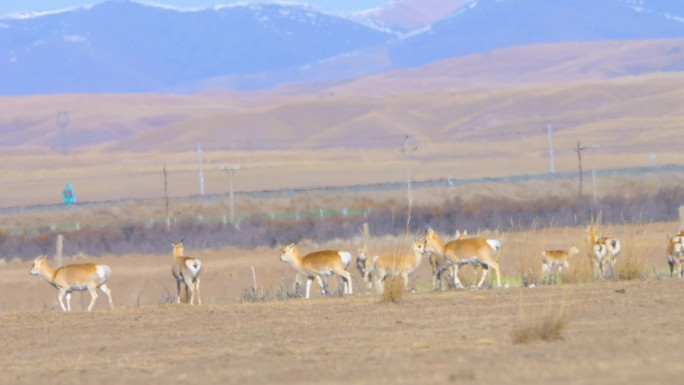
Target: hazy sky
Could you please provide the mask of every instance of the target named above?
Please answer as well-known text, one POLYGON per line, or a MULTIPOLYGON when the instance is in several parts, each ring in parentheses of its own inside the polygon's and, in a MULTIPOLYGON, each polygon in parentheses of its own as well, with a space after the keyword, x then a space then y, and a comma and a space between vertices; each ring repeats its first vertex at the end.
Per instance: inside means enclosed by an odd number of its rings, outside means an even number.
MULTIPOLYGON (((0 0, 0 15, 6 15, 10 13, 33 11, 43 11, 59 9, 78 6, 85 4, 94 4, 102 2, 104 0, 0 0)), ((326 10, 335 11, 355 11, 374 7, 388 2, 391 0, 297 0, 297 2, 315 5, 326 10)), ((215 4, 227 4, 239 2, 244 2, 244 0, 143 0, 143 2, 157 3, 189 8, 198 7, 206 7, 215 4)))

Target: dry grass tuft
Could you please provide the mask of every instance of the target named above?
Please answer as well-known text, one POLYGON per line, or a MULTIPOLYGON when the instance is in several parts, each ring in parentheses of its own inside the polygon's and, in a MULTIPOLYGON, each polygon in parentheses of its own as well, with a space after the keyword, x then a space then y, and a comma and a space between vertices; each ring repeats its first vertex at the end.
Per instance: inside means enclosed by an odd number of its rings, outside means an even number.
POLYGON ((386 304, 393 303, 400 303, 403 297, 405 289, 403 279, 401 276, 394 276, 392 277, 386 277, 383 284, 384 290, 381 296, 380 303, 386 304))
POLYGON ((562 282, 572 284, 592 282, 595 280, 594 271, 594 267, 590 256, 580 254, 575 257, 573 263, 571 263, 569 269, 565 270, 560 274, 562 282))
POLYGON ((619 258, 615 268, 617 277, 621 280, 626 280, 628 281, 641 279, 646 276, 646 266, 644 261, 637 252, 629 252, 625 254, 623 258, 619 258))
POLYGON ((560 340, 562 339, 562 333, 566 328, 568 321, 566 314, 561 310, 556 314, 550 313, 534 320, 524 323, 521 321, 515 328, 512 333, 513 344, 524 344, 539 340, 549 342, 560 340))

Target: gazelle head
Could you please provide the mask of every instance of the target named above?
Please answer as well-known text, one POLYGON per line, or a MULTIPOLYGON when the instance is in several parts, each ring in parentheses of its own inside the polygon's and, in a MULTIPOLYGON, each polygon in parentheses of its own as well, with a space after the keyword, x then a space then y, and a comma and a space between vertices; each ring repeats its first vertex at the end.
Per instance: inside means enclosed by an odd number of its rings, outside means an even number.
POLYGON ((424 248, 425 252, 441 252, 441 248, 443 243, 440 238, 438 234, 432 228, 428 227, 425 234, 424 239, 424 248))
POLYGON ((40 275, 46 264, 46 261, 47 255, 42 255, 35 258, 31 269, 30 272, 31 275, 40 275))
POLYGON ((426 243, 424 239, 416 239, 413 246, 414 253, 422 255, 426 253, 426 243))
POLYGON ((280 257, 279 257, 282 262, 289 262, 287 263, 293 262, 295 255, 295 243, 291 243, 291 244, 284 247, 281 251, 280 257))
POLYGON ((171 242, 173 249, 173 253, 174 257, 179 257, 184 255, 183 238, 178 242, 173 242, 169 237, 169 241, 171 242))
POLYGON ((367 250, 365 246, 361 245, 362 246, 358 246, 357 251, 357 255, 359 260, 366 260, 367 258, 367 250))

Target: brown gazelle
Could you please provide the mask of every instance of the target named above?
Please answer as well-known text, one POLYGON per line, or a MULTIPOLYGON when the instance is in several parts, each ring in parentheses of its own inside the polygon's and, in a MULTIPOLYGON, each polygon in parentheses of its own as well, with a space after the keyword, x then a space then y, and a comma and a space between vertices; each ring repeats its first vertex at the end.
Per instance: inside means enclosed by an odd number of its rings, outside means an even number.
POLYGON ((336 250, 324 250, 311 253, 301 256, 295 244, 293 243, 283 248, 280 255, 280 260, 288 263, 294 267, 299 273, 307 279, 306 288, 306 298, 310 298, 310 290, 313 279, 316 279, 324 296, 326 294, 324 277, 334 274, 343 279, 344 283, 344 294, 351 294, 353 293, 352 285, 351 274, 346 270, 351 262, 352 256, 349 252, 336 250))
POLYGON ((408 276, 411 274, 420 266, 425 249, 425 242, 421 239, 414 242, 412 255, 397 255, 391 254, 375 256, 373 259, 373 273, 376 290, 380 293, 384 291, 383 282, 387 276, 400 276, 403 278, 404 287, 408 289, 408 276))
POLYGON ((42 275, 51 284, 59 290, 58 297, 62 310, 69 313, 71 310, 70 300, 72 291, 81 291, 88 290, 91 296, 91 301, 88 307, 88 311, 91 311, 98 296, 97 291, 98 288, 108 296, 110 310, 113 306, 110 288, 106 286, 107 279, 111 276, 111 271, 110 267, 106 265, 89 263, 65 265, 56 269, 49 266, 46 261, 46 255, 42 255, 34 259, 30 274, 35 275, 42 275), (63 300, 66 295, 67 302, 66 307, 63 300))
POLYGON ((198 304, 201 305, 200 286, 200 276, 202 268, 202 263, 200 259, 184 256, 184 252, 183 239, 176 243, 169 239, 173 246, 173 252, 174 260, 172 266, 172 274, 176 281, 177 285, 177 303, 181 302, 181 284, 185 284, 186 303, 194 304, 195 295, 197 296, 198 304))
MULTIPOLYGON (((443 255, 439 255, 435 253, 429 252, 428 261, 430 265, 432 270, 433 284, 433 290, 442 290, 442 280, 444 273, 448 271, 452 276, 455 274, 455 270, 454 265, 449 262, 443 255)), ((465 239, 467 236, 467 229, 462 232, 457 230, 455 234, 455 239, 465 239)), ((477 279, 477 270, 475 270, 476 277, 477 279)))
POLYGON ((458 277, 458 271, 460 267, 466 264, 481 265, 483 268, 483 273, 477 287, 481 287, 488 273, 489 268, 493 268, 496 273, 498 286, 501 287, 501 283, 499 265, 494 259, 501 247, 499 240, 477 237, 453 240, 445 244, 441 239, 436 231, 428 227, 425 235, 426 251, 434 253, 442 257, 455 266, 455 270, 453 275, 454 285, 458 287, 463 287, 458 277))
POLYGON ((605 237, 599 237, 594 226, 589 224, 585 232, 586 239, 588 244, 594 268, 594 274, 596 278, 608 278, 615 274, 615 264, 619 253, 621 249, 621 245, 619 240, 615 238, 605 237))
POLYGON ((684 229, 678 235, 671 237, 668 236, 667 255, 668 262, 670 269, 670 276, 672 277, 675 270, 680 278, 684 278, 684 229))
POLYGON ((573 244, 568 250, 546 250, 541 253, 542 261, 542 270, 544 274, 553 274, 554 268, 558 267, 558 273, 562 272, 563 268, 569 269, 569 259, 580 253, 579 249, 573 244))

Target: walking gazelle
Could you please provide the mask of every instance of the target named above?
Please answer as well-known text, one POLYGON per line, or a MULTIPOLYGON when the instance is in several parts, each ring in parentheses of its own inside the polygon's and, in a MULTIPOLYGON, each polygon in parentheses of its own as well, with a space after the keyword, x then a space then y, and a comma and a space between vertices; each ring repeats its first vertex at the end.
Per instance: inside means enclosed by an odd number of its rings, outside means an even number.
POLYGON ((306 299, 310 298, 310 290, 313 279, 316 279, 324 296, 326 293, 325 277, 333 274, 337 275, 344 280, 344 294, 351 294, 353 293, 352 285, 351 274, 346 270, 351 262, 352 256, 349 252, 336 250, 326 250, 314 252, 301 256, 295 244, 293 243, 284 247, 279 258, 283 262, 288 263, 294 267, 296 271, 307 279, 306 286, 306 299))
POLYGON ((88 311, 92 311, 95 302, 98 297, 97 292, 98 288, 108 296, 110 310, 113 306, 110 288, 106 286, 107 279, 111 276, 111 271, 110 267, 106 265, 89 263, 65 265, 56 269, 49 266, 46 261, 47 255, 42 255, 34 259, 30 274, 35 275, 42 275, 51 284, 59 290, 58 297, 62 310, 66 312, 71 312, 71 292, 88 290, 91 296, 91 301, 88 307, 88 311), (63 300, 66 295, 67 302, 66 307, 63 300))

